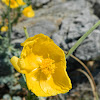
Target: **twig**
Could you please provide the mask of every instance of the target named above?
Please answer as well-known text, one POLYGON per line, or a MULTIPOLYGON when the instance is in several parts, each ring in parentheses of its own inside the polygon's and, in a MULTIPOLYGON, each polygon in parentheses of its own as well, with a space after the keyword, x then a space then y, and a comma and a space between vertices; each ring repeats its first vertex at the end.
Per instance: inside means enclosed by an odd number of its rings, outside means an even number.
MULTIPOLYGON (((80 60, 78 58, 71 54, 70 56, 80 63, 85 69, 88 73, 91 79, 94 86, 94 89, 97 99, 98 97, 96 86, 94 79, 90 71, 86 65, 80 60)), ((66 50, 65 52, 64 50, 65 54, 67 54, 66 50)), ((99 100, 98 98, 97 100, 99 100)))
POLYGON ((76 70, 84 74, 88 79, 91 85, 94 97, 94 100, 99 100, 98 96, 95 90, 95 87, 91 78, 85 71, 81 69, 78 69, 76 70))
POLYGON ((70 56, 79 62, 86 70, 90 76, 92 80, 95 87, 95 92, 96 90, 96 85, 93 77, 89 69, 88 68, 83 62, 73 55, 70 55, 70 56))

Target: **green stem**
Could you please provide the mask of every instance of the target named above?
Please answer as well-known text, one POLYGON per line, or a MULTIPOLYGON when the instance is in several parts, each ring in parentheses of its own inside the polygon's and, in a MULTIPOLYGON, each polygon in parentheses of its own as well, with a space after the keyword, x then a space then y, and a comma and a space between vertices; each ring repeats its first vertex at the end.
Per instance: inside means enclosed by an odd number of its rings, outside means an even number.
MULTIPOLYGON (((31 91, 28 91, 28 96, 27 94, 26 100, 39 100, 37 96, 34 94, 32 96, 31 91)), ((27 28, 26 27, 22 27, 24 28, 24 33, 25 31, 26 38, 29 38, 28 31, 27 33, 27 28)), ((26 82, 26 80, 25 75, 23 73, 22 75, 23 77, 26 82)))
POLYGON ((17 15, 11 23, 11 25, 16 24, 21 16, 21 12, 19 11, 18 10, 17 15))
POLYGON ((84 34, 74 45, 68 52, 66 56, 67 59, 70 55, 71 54, 75 51, 75 50, 84 40, 90 33, 100 25, 100 21, 98 21, 95 25, 84 34))
MULTIPOLYGON (((28 37, 29 39, 28 31, 27 33, 27 29, 28 28, 24 27, 24 31, 27 39, 28 37)), ((22 74, 23 77, 25 82, 26 82, 26 78, 24 74, 22 74)))
POLYGON ((26 78, 24 74, 22 74, 22 76, 25 82, 26 82, 26 78))
POLYGON ((8 34, 9 44, 10 46, 11 38, 11 29, 10 16, 10 0, 9 0, 9 4, 8 11, 8 34))
POLYGON ((28 31, 27 33, 27 29, 28 28, 24 27, 24 31, 27 39, 28 37, 29 39, 28 31))

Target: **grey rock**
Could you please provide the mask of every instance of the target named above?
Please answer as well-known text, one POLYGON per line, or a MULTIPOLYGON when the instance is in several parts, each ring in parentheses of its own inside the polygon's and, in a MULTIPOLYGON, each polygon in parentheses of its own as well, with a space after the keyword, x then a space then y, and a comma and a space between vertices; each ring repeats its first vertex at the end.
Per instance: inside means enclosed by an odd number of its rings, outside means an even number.
POLYGON ((11 90, 14 91, 22 89, 21 88, 21 87, 19 83, 18 85, 14 86, 11 87, 11 90))
POLYGON ((33 6, 40 7, 45 4, 46 4, 52 0, 32 0, 32 2, 33 6))
POLYGON ((100 1, 100 0, 86 0, 93 4, 98 3, 99 5, 100 1))
POLYGON ((49 9, 49 6, 48 9, 43 8, 38 10, 36 10, 36 17, 29 19, 19 23, 15 26, 14 26, 13 30, 12 39, 15 41, 11 41, 14 43, 21 42, 26 39, 24 38, 25 36, 23 28, 23 26, 26 26, 28 31, 29 35, 32 36, 36 34, 42 33, 47 35, 50 36, 52 35, 50 34, 53 34, 58 31, 59 24, 59 20, 60 18, 60 22, 61 24, 62 19, 66 17, 69 18, 71 16, 77 15, 80 11, 81 10, 85 7, 85 4, 88 4, 83 0, 81 0, 83 2, 81 3, 80 0, 78 0, 76 1, 78 2, 70 1, 65 2, 65 0, 58 0, 58 2, 60 3, 57 3, 56 2, 57 0, 54 0, 53 2, 52 0, 52 5, 49 9), (80 3, 80 4, 77 8, 77 3, 80 3), (54 6, 54 2, 57 4, 55 4, 54 6), (73 7, 70 6, 73 5, 73 7))
POLYGON ((58 3, 62 3, 67 1, 65 0, 32 0, 32 3, 33 7, 40 8, 48 8, 48 7, 57 5, 58 3))
POLYGON ((6 84, 11 82, 11 85, 10 83, 11 87, 15 82, 16 84, 16 80, 13 75, 9 75, 8 77, 6 74, 6 77, 0 76, 0 84, 6 84))
MULTIPOLYGON (((83 74, 81 73, 77 75, 74 75, 75 76, 74 79, 76 80, 77 77, 79 79, 77 81, 82 83, 77 83, 77 85, 73 84, 73 88, 74 87, 70 92, 71 96, 70 94, 70 97, 76 97, 77 96, 77 99, 75 100, 78 100, 78 98, 84 98, 82 99, 86 100, 87 97, 89 98, 87 100, 93 100, 93 95, 92 94, 93 94, 91 86, 89 81, 85 75, 81 75, 83 74), (78 93, 80 95, 77 95, 78 93), (90 94, 91 93, 91 96, 90 94)), ((96 85, 97 92, 99 97, 100 97, 100 67, 99 65, 97 69, 94 69, 93 73, 92 74, 94 78, 96 85)), ((76 74, 76 72, 74 73, 76 74)))
POLYGON ((12 100, 22 100, 21 97, 17 96, 13 96, 12 100))
MULTIPOLYGON (((96 74, 94 78, 97 84, 97 89, 98 95, 100 98, 100 93, 99 95, 100 91, 100 69, 98 69, 95 71, 96 74)), ((98 67, 100 68, 100 66, 98 67)))
POLYGON ((8 94, 6 94, 3 96, 3 100, 11 100, 11 96, 8 94))
POLYGON ((42 18, 38 20, 32 19, 28 20, 21 23, 17 24, 18 25, 14 27, 13 30, 14 31, 12 37, 12 43, 20 43, 24 41, 25 39, 25 35, 23 27, 26 26, 27 27, 27 31, 28 31, 30 37, 31 37, 37 34, 42 33, 46 35, 51 36, 51 34, 55 32, 57 29, 57 28, 54 22, 51 20, 43 18, 42 18))
MULTIPOLYGON (((86 32, 97 22, 98 18, 92 14, 91 13, 89 9, 90 8, 83 10, 77 15, 73 16, 69 18, 65 18, 62 22, 61 26, 59 31, 53 35, 52 34, 52 39, 53 39, 55 43, 65 50, 69 50, 77 41, 82 35, 86 32)), ((76 57, 77 57, 82 60, 87 60, 92 59, 98 56, 100 56, 100 31, 99 29, 95 29, 95 31, 89 36, 84 41, 76 50, 74 53, 76 57)))
POLYGON ((51 7, 49 7, 45 9, 46 8, 40 9, 38 10, 36 14, 36 16, 45 16, 43 15, 48 16, 53 16, 55 18, 56 16, 56 18, 60 17, 61 18, 68 17, 74 15, 78 15, 76 14, 80 13, 81 10, 86 9, 91 6, 90 3, 86 2, 88 1, 82 0, 75 0, 77 1, 71 0, 73 1, 69 1, 57 3, 56 2, 51 5, 49 6, 51 7), (76 5, 79 4, 78 6, 76 5))
POLYGON ((76 50, 76 54, 75 55, 79 58, 83 60, 98 59, 96 57, 100 56, 100 31, 98 30, 96 30, 89 36, 88 37, 81 45, 82 46, 78 46, 80 47, 76 50))
POLYGON ((0 76, 4 76, 11 75, 12 74, 12 70, 10 66, 5 66, 3 63, 2 65, 2 61, 4 60, 0 59, 0 76), (5 69, 6 69, 6 70, 5 71, 5 69), (4 72, 5 72, 5 73, 4 74, 4 72))
MULTIPOLYGON (((65 50, 69 50, 77 41, 82 35, 86 32, 99 20, 93 13, 93 8, 91 3, 86 0, 68 0, 70 1, 62 0, 58 0, 58 1, 55 5, 56 0, 51 0, 49 4, 48 3, 47 8, 43 8, 36 10, 36 17, 27 20, 19 23, 13 28, 13 32, 12 39, 13 39, 12 43, 20 43, 24 41, 25 40, 25 36, 23 28, 23 26, 26 26, 29 34, 29 36, 33 36, 36 34, 42 33, 51 37, 58 46, 65 50)), ((96 29, 93 33, 92 35, 88 36, 85 40, 77 49, 74 53, 76 57, 80 58, 81 60, 85 60, 94 59, 98 55, 99 57, 100 51, 100 47, 99 42, 100 44, 100 38, 99 29, 96 29)), ((37 2, 39 2, 38 0, 37 2)))
POLYGON ((100 9, 99 11, 100 5, 100 0, 88 0, 91 4, 93 6, 91 6, 94 11, 94 14, 100 18, 100 9))
MULTIPOLYGON (((42 20, 36 23, 33 27, 29 27, 28 31, 29 29, 29 33, 33 33, 32 32, 35 34, 44 33, 46 35, 51 36, 51 35, 55 30, 56 32, 56 25, 52 22, 49 20, 45 20, 47 19, 43 20, 42 20)), ((30 36, 33 36, 33 34, 30 34, 30 36)))

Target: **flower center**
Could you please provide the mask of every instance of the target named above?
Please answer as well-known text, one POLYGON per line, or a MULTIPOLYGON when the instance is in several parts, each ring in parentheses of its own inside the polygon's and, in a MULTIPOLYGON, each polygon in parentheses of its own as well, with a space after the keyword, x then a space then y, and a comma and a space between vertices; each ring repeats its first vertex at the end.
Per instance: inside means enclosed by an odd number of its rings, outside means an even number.
POLYGON ((55 67, 54 60, 53 60, 49 58, 45 58, 47 59, 43 59, 41 65, 40 66, 41 72, 42 72, 47 75, 54 73, 55 67))

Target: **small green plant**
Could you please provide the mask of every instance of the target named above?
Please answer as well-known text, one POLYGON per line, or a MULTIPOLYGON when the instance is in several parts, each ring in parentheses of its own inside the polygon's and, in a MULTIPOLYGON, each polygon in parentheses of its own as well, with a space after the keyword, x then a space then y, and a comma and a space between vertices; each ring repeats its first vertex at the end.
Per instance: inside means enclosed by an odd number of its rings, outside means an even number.
POLYGON ((2 68, 3 66, 7 68, 8 67, 9 68, 11 69, 9 69, 12 74, 12 69, 11 64, 9 60, 13 55, 15 55, 19 56, 20 52, 19 50, 15 49, 14 50, 14 45, 9 45, 8 47, 8 38, 4 37, 1 39, 0 40, 0 59, 2 64, 2 68))
POLYGON ((35 14, 31 6, 30 7, 31 3, 32 2, 28 2, 28 0, 23 0, 25 1, 21 0, 2 0, 2 3, 6 4, 5 5, 0 16, 0 57, 4 66, 11 66, 10 62, 9 61, 10 58, 14 55, 20 56, 19 55, 19 50, 14 49, 14 45, 11 45, 11 39, 12 29, 13 25, 17 24, 19 20, 19 18, 23 15, 25 15, 27 17, 34 17, 35 14), (29 16, 28 14, 29 12, 29 16), (30 8, 27 8, 28 7, 30 8))

